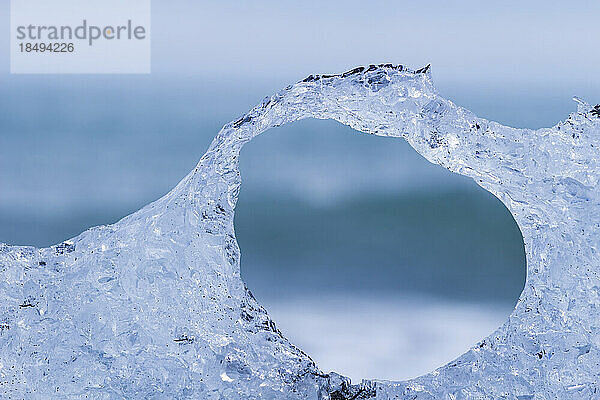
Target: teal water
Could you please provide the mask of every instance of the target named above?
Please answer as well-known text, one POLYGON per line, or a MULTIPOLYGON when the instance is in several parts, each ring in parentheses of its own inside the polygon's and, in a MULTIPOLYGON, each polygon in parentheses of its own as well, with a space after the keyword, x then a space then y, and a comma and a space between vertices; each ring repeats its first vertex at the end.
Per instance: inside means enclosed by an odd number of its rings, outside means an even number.
POLYGON ((289 298, 308 293, 344 293, 360 297, 397 295, 402 296, 416 292, 468 301, 513 302, 523 289, 525 257, 519 230, 507 210, 483 190, 435 193, 421 193, 379 197, 363 197, 326 206, 315 206, 300 202, 269 199, 255 202, 240 202, 236 216, 236 232, 242 252, 242 275, 249 286, 261 298, 289 298))

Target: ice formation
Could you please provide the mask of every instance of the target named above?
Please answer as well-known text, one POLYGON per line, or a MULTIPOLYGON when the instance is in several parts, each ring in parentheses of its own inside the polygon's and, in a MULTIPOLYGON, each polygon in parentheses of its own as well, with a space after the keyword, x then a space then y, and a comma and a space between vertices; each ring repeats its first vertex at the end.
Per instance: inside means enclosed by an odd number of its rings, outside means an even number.
POLYGON ((0 245, 0 399, 228 399, 251 398, 278 399, 600 399, 600 300, 599 251, 600 209, 598 188, 600 133, 600 106, 592 107, 579 99, 578 111, 552 128, 535 130, 511 128, 479 118, 437 94, 427 67, 416 71, 393 65, 370 65, 336 75, 313 75, 273 95, 239 119, 224 126, 196 167, 168 194, 115 224, 91 228, 72 240, 45 249, 0 245), (284 338, 266 312, 246 288, 240 276, 240 253, 234 234, 234 210, 241 181, 238 160, 241 146, 266 129, 307 117, 336 120, 364 133, 405 138, 427 160, 469 177, 503 201, 517 221, 524 237, 527 259, 527 283, 517 305, 506 323, 463 355, 431 373, 406 382, 364 381, 354 385, 338 374, 321 372, 310 357, 284 338))

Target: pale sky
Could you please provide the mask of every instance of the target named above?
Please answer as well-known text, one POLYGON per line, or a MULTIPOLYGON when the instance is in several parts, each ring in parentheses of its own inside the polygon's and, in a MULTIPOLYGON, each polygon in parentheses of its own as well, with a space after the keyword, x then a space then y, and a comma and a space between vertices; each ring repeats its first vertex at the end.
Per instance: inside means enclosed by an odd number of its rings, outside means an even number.
MULTIPOLYGON (((152 29, 153 75, 252 77, 278 76, 289 79, 313 73, 341 71, 356 65, 384 62, 400 63, 418 68, 431 62, 438 80, 458 82, 469 81, 529 81, 599 87, 598 68, 600 64, 600 1, 512 1, 492 2, 470 1, 335 1, 329 2, 315 1, 289 2, 260 0, 251 2, 231 1, 216 2, 181 0, 162 1, 154 0, 152 4, 152 29)), ((9 0, 0 4, 0 32, 9 32, 9 0)), ((8 36, 0 38, 0 51, 4 56, 0 74, 8 74, 8 36)))
POLYGON ((153 18, 154 70, 159 73, 174 70, 190 73, 247 74, 252 75, 277 74, 339 71, 354 65, 382 62, 403 63, 417 68, 431 62, 439 78, 455 80, 478 79, 534 79, 538 81, 554 81, 557 77, 566 82, 598 82, 597 73, 600 62, 600 2, 596 1, 512 1, 492 2, 470 1, 360 1, 326 2, 318 1, 288 2, 275 1, 233 2, 195 2, 176 0, 164 5, 153 2, 153 18))

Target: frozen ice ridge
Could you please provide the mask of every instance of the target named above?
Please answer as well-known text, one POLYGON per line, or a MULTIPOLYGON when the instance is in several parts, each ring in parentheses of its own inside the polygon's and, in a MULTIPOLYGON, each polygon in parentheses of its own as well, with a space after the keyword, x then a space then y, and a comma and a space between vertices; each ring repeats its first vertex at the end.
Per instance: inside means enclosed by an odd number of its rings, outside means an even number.
POLYGON ((312 75, 266 99, 241 118, 224 126, 196 167, 168 194, 115 224, 91 228, 72 240, 45 249, 0 245, 0 398, 5 399, 381 399, 600 399, 600 215, 599 192, 600 106, 593 107, 578 99, 578 110, 552 128, 535 130, 510 128, 482 119, 436 94, 428 67, 415 71, 397 65, 370 65, 336 75, 312 75), (422 377, 403 382, 367 381, 353 385, 339 374, 321 372, 309 356, 285 339, 240 279, 240 253, 234 234, 234 210, 241 182, 238 161, 241 146, 266 129, 308 117, 335 119, 364 133, 405 138, 427 160, 469 177, 502 200, 516 219, 524 237, 527 259, 527 283, 516 307, 506 323, 459 358, 422 377))

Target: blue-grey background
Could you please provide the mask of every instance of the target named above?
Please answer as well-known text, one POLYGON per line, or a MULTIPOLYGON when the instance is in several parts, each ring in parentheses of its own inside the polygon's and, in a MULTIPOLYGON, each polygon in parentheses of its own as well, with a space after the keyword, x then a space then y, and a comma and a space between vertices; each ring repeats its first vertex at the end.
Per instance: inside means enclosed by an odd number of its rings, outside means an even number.
MULTIPOLYGON (((431 62, 435 82, 444 96, 486 118, 514 126, 534 128, 553 125, 574 109, 573 94, 595 103, 600 102, 598 2, 474 2, 316 2, 288 3, 272 1, 207 3, 181 0, 152 3, 152 75, 9 75, 8 36, 0 37, 0 142, 0 242, 46 246, 73 237, 89 226, 114 222, 167 192, 194 166, 220 127, 280 88, 313 73, 341 72, 361 64, 392 62, 419 68, 431 62)), ((267 132, 246 146, 241 157, 243 184, 236 215, 236 231, 242 251, 242 274, 253 292, 273 314, 281 329, 316 359, 324 369, 335 369, 355 377, 403 378, 425 372, 459 354, 501 322, 514 306, 525 280, 524 250, 518 227, 502 203, 471 181, 429 164, 402 141, 363 135, 334 122, 306 120, 267 132)), ((0 31, 9 33, 8 2, 0 4, 0 31)))

